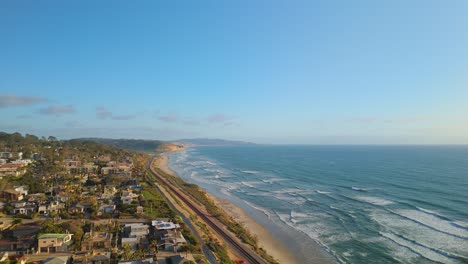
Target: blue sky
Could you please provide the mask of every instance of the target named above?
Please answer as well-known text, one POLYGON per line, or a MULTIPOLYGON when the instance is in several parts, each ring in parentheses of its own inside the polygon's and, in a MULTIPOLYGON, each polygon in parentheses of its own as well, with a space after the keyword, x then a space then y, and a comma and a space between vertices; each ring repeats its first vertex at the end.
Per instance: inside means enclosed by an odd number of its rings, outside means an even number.
POLYGON ((53 135, 61 138, 94 137, 162 139, 168 140, 191 137, 211 137, 269 143, 346 144, 468 144, 468 1, 248 1, 1 1, 0 6, 0 131, 53 135))

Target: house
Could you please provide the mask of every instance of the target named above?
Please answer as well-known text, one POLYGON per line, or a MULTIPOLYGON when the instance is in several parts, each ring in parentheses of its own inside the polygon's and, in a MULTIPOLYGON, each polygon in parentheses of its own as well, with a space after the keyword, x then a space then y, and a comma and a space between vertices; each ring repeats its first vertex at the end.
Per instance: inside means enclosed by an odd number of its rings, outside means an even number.
POLYGON ((158 241, 159 248, 163 250, 176 252, 180 250, 184 244, 185 245, 187 243, 181 232, 177 230, 164 230, 160 232, 158 232, 157 242, 158 241))
POLYGON ((8 201, 18 201, 23 199, 25 197, 17 191, 13 189, 5 189, 2 193, 3 198, 4 198, 8 201))
POLYGON ((81 250, 84 251, 99 249, 111 248, 112 244, 112 240, 113 236, 112 233, 102 232, 88 232, 84 234, 81 246, 81 250))
POLYGON ((62 163, 63 166, 68 167, 77 167, 81 166, 81 161, 79 161, 71 159, 65 159, 62 163))
POLYGON ((21 194, 21 195, 26 196, 28 195, 28 190, 29 190, 28 186, 24 185, 20 185, 22 186, 14 186, 13 189, 21 194))
POLYGON ((144 213, 144 209, 143 206, 137 206, 136 209, 136 214, 143 214, 144 213))
POLYGON ((126 244, 130 245, 130 249, 131 247, 134 251, 135 250, 139 247, 138 246, 140 239, 135 237, 123 237, 121 240, 121 245, 123 248, 126 244))
POLYGON ((177 255, 176 255, 169 257, 169 263, 176 264, 181 264, 186 263, 191 261, 183 256, 184 255, 179 254, 177 255))
POLYGON ((68 252, 68 247, 72 242, 72 234, 67 233, 65 234, 61 234, 49 233, 47 234, 43 234, 38 236, 38 253, 42 253, 68 252))
POLYGON ((122 203, 125 204, 130 204, 134 201, 137 201, 139 195, 138 195, 134 193, 130 190, 123 190, 120 198, 122 203))
POLYGON ((54 257, 46 259, 43 263, 46 264, 65 264, 69 263, 70 259, 70 256, 56 256, 58 257, 54 257))
POLYGON ((156 262, 151 258, 146 258, 148 259, 135 260, 125 261, 121 261, 117 263, 119 264, 157 264, 160 262, 156 262))
POLYGON ((14 202, 10 204, 14 207, 10 213, 11 214, 17 214, 30 215, 36 212, 36 204, 23 201, 17 201, 19 202, 14 202))
POLYGON ((14 176, 18 177, 23 175, 26 173, 26 169, 24 168, 24 164, 14 164, 8 163, 6 164, 1 164, 0 167, 0 177, 9 176, 14 176))
POLYGON ((65 208, 65 204, 61 202, 57 201, 53 201, 51 202, 47 202, 40 204, 38 210, 39 214, 46 215, 44 214, 57 213, 61 211, 61 210, 65 208))
POLYGON ((36 234, 40 231, 40 226, 34 223, 29 224, 19 225, 14 227, 11 231, 10 235, 4 237, 4 239, 0 240, 0 251, 7 251, 14 252, 19 255, 24 254, 28 252, 31 253, 31 249, 35 247, 36 234))
POLYGON ((21 152, 1 152, 0 155, 1 158, 4 159, 22 159, 23 153, 21 152))
POLYGON ((117 190, 115 187, 116 186, 105 186, 104 188, 104 192, 102 193, 101 198, 105 199, 109 199, 109 200, 113 199, 115 194, 116 194, 117 190))
POLYGON ((95 264, 110 264, 110 256, 108 256, 105 254, 97 254, 99 255, 94 256, 89 259, 88 263, 95 264))
MULTIPOLYGON (((77 166, 73 165, 65 166, 69 173, 72 174, 94 174, 97 172, 98 166, 93 163, 86 163, 82 166, 77 166)), ((69 162, 66 164, 74 164, 77 162, 69 162)))
POLYGON ((133 223, 131 224, 125 224, 123 230, 125 238, 126 237, 141 237, 145 236, 149 234, 149 226, 145 224, 141 223, 133 223))
POLYGON ((19 160, 12 161, 11 164, 21 164, 25 166, 26 166, 32 163, 33 161, 30 159, 17 159, 19 160))
POLYGON ((163 220, 153 220, 152 222, 152 226, 157 230, 155 231, 170 230, 176 229, 180 228, 180 225, 175 223, 163 220))
POLYGON ((72 213, 83 213, 88 212, 92 209, 92 205, 91 203, 87 203, 79 202, 74 206, 69 209, 69 212, 72 213))
POLYGON ((112 204, 108 204, 110 205, 101 205, 100 209, 99 207, 99 211, 102 215, 102 213, 113 213, 116 208, 116 205, 112 204))
POLYGON ((41 227, 39 224, 35 223, 28 223, 30 224, 25 224, 19 225, 13 228, 12 233, 11 233, 13 238, 18 239, 25 237, 36 236, 34 235, 38 234, 41 229, 41 227))
POLYGON ((131 224, 125 224, 123 229, 122 246, 126 245, 124 244, 129 244, 133 249, 137 249, 137 244, 140 248, 144 248, 149 246, 149 242, 146 236, 149 234, 149 226, 145 224, 141 223, 133 223, 131 224))

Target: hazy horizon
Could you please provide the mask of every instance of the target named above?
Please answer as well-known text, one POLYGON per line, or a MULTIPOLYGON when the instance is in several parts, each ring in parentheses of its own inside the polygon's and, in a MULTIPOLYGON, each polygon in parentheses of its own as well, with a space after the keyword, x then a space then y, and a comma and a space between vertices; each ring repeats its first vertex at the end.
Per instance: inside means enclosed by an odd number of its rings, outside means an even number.
POLYGON ((55 136, 61 139, 90 137, 171 140, 183 138, 216 138, 268 144, 401 145, 468 144, 468 75, 468 1, 402 1, 378 2, 370 1, 331 1, 255 2, 249 1, 180 3, 143 1, 131 4, 123 1, 87 1, 73 2, 51 1, 31 2, 3 1, 0 5, 0 33, 3 37, 0 47, 0 131, 26 133, 42 136, 55 136))

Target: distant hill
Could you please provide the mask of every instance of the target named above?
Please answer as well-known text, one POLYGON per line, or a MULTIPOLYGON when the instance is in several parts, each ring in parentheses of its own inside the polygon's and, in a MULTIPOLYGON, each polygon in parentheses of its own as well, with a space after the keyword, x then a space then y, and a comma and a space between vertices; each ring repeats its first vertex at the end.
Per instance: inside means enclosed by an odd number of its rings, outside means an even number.
POLYGON ((231 146, 250 145, 255 145, 255 143, 240 141, 234 141, 219 139, 198 138, 194 138, 196 139, 181 139, 174 142, 182 143, 184 145, 206 146, 231 146))
POLYGON ((130 139, 119 139, 97 138, 80 138, 76 140, 91 141, 111 146, 124 149, 147 152, 153 152, 175 150, 183 148, 173 143, 157 140, 152 140, 130 139))

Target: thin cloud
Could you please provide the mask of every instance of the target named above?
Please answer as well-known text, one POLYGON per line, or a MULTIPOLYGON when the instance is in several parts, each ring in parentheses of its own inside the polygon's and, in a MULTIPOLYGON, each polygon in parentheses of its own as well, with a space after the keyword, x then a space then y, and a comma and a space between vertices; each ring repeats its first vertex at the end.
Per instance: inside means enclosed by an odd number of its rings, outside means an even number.
POLYGON ((169 113, 167 114, 158 116, 157 119, 163 122, 168 123, 173 123, 185 125, 190 126, 213 125, 217 125, 226 126, 236 125, 234 117, 224 114, 218 113, 220 114, 214 114, 210 116, 203 118, 199 118, 191 116, 182 116, 176 113, 169 113))
POLYGON ((347 120, 349 121, 359 123, 371 124, 378 123, 387 123, 402 124, 406 124, 424 122, 430 120, 430 117, 426 116, 412 116, 404 117, 386 118, 370 117, 372 116, 367 117, 366 116, 362 117, 354 117, 347 120))
POLYGON ((112 113, 105 108, 103 107, 97 107, 96 110, 96 116, 100 119, 106 119, 112 117, 112 113))
POLYGON ((111 119, 114 120, 130 120, 136 118, 136 116, 134 115, 123 115, 119 116, 112 116, 111 119))
POLYGON ((158 120, 168 123, 174 123, 179 121, 179 117, 178 115, 174 113, 169 113, 171 114, 163 115, 158 117, 158 120))
POLYGON ((224 114, 216 114, 211 116, 210 116, 207 118, 206 119, 207 122, 211 124, 222 124, 231 123, 234 118, 231 117, 224 114))
POLYGON ((28 96, 20 96, 12 94, 0 94, 0 108, 14 107, 21 106, 27 106, 36 104, 46 102, 49 100, 47 99, 42 97, 28 96))
POLYGON ((74 113, 75 111, 74 107, 70 105, 51 105, 51 106, 44 108, 40 109, 39 112, 40 114, 49 115, 57 115, 74 113))
POLYGON ((122 120, 130 120, 136 118, 136 115, 115 115, 104 107, 97 107, 96 110, 96 114, 97 118, 105 120, 106 119, 117 120, 121 121, 122 120))
POLYGON ((15 117, 18 119, 30 119, 33 117, 30 115, 19 115, 15 117))

